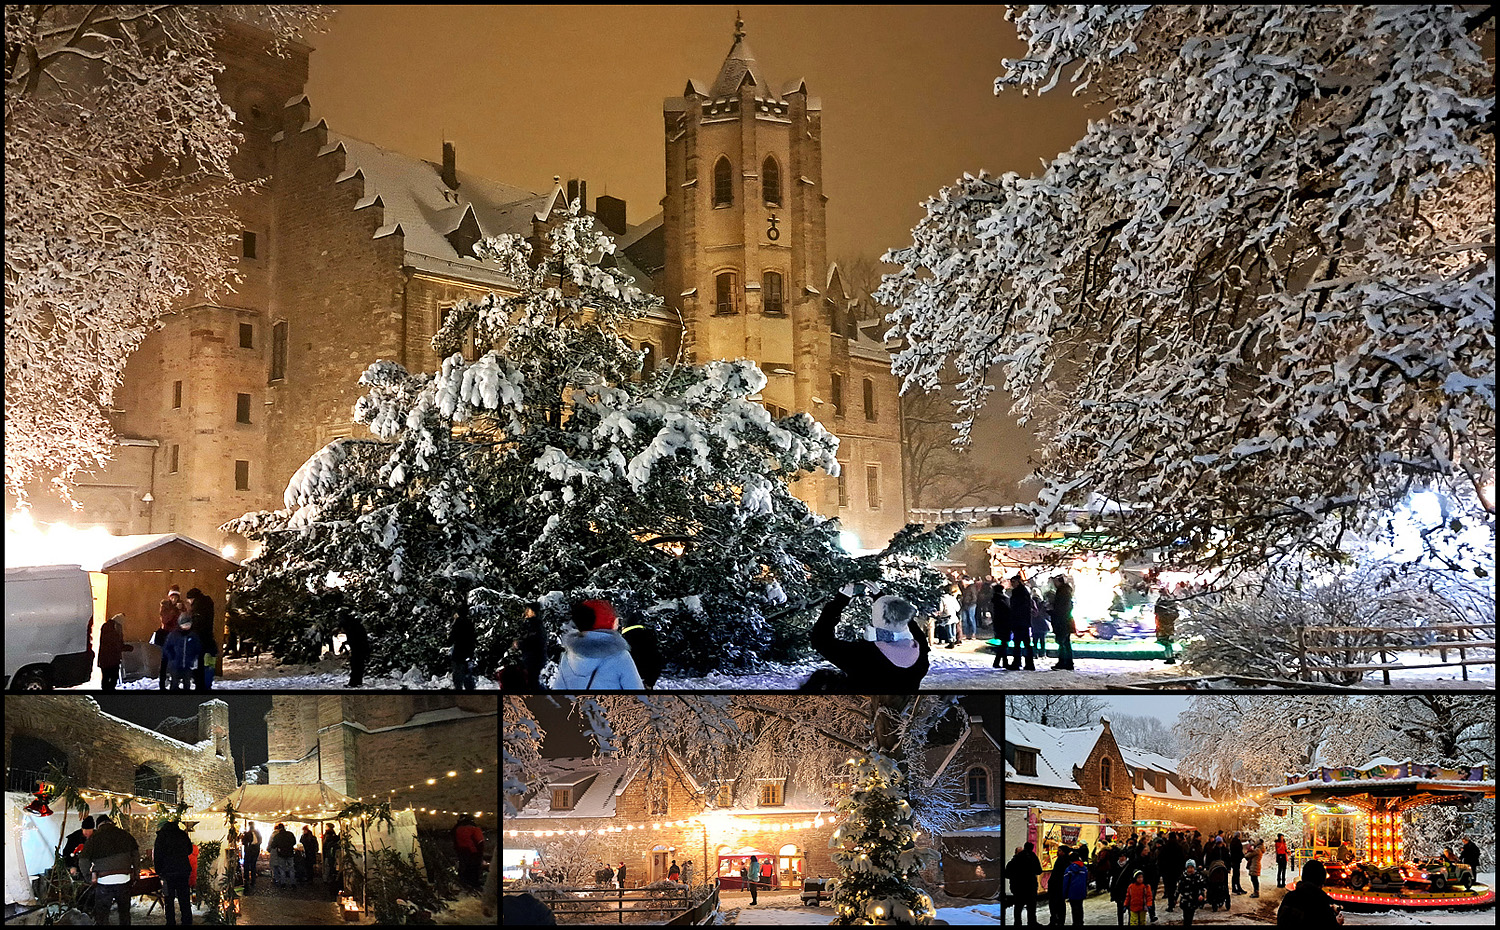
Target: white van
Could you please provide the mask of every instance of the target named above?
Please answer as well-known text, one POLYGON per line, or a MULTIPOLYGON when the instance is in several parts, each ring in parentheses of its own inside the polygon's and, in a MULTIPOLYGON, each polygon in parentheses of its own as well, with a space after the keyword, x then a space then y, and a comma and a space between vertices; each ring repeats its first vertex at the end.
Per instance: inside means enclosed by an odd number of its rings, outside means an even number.
POLYGON ((15 690, 34 691, 84 684, 91 678, 95 655, 92 645, 94 605, 89 574, 77 564, 5 568, 5 622, 4 661, 5 687, 15 690))

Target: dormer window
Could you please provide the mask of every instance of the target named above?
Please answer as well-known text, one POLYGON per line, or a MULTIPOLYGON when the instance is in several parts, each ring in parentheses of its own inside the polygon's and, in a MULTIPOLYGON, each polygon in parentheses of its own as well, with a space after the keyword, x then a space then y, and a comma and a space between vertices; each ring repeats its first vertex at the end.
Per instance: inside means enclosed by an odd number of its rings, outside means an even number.
POLYGON ((552 788, 552 795, 551 810, 572 810, 574 806, 571 788, 552 788))
POLYGON ((759 784, 759 802, 761 807, 778 806, 784 806, 784 780, 779 778, 774 780, 762 780, 759 784))
POLYGON ((733 804, 733 787, 732 783, 725 783, 718 786, 716 798, 716 806, 723 808, 731 807, 733 804))
POLYGON ((1018 776, 1035 777, 1037 773, 1037 760, 1038 752, 1032 749, 1017 748, 1015 752, 1015 766, 1018 776))

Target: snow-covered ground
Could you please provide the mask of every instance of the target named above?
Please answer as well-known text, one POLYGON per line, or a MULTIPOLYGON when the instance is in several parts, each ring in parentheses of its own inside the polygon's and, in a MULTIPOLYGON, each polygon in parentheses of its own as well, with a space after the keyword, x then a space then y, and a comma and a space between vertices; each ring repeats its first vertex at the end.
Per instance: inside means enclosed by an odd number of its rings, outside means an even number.
MULTIPOLYGON (((930 670, 922 685, 925 690, 1041 689, 1058 690, 1091 690, 1146 684, 1189 676, 1181 663, 1169 665, 1162 660, 1076 659, 1074 671, 1050 671, 1054 658, 1038 662, 1036 671, 1010 671, 992 668, 995 652, 982 640, 969 640, 951 650, 941 645, 930 652, 930 670)), ((816 668, 828 666, 826 662, 811 660, 795 664, 770 664, 756 672, 741 674, 715 674, 699 677, 661 677, 656 690, 720 689, 725 690, 781 690, 798 688, 816 668)), ((1391 686, 1429 689, 1465 689, 1492 690, 1496 687, 1494 664, 1469 667, 1469 681, 1463 681, 1461 668, 1411 669, 1391 674, 1391 686)), ((1382 677, 1377 672, 1366 678, 1365 687, 1383 685, 1382 677)))
MULTIPOLYGON (((326 658, 318 663, 278 666, 270 655, 264 655, 257 665, 254 659, 226 659, 221 674, 216 674, 211 684, 212 690, 347 690, 349 678, 347 660, 343 658, 326 658)), ((414 669, 402 675, 365 675, 360 688, 372 690, 391 690, 452 689, 452 675, 426 676, 414 669)), ((157 678, 142 678, 118 685, 119 690, 158 690, 157 678)), ((476 675, 476 690, 498 690, 498 685, 494 679, 476 675)), ((99 686, 96 680, 69 690, 98 691, 99 686)))
MULTIPOLYGON (((801 906, 796 895, 760 895, 758 905, 750 906, 744 895, 726 896, 721 906, 721 915, 725 923, 747 925, 818 926, 828 925, 833 919, 832 907, 828 904, 818 907, 801 906)), ((1002 923, 999 903, 978 903, 971 906, 954 906, 938 907, 938 918, 951 924, 996 926, 1002 923)), ((951 902, 961 899, 947 898, 951 902)))

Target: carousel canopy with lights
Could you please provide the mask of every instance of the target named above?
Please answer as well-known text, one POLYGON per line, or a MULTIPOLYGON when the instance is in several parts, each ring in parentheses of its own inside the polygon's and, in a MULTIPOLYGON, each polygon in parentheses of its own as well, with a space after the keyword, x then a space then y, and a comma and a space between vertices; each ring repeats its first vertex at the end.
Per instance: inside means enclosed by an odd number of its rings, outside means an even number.
POLYGON ((237 815, 252 820, 263 822, 286 820, 312 822, 338 819, 338 812, 356 800, 333 789, 323 782, 312 784, 243 785, 216 803, 193 814, 198 819, 206 819, 201 815, 226 812, 226 803, 233 803, 237 815))
POLYGON ((1379 806, 1384 809, 1401 810, 1470 797, 1495 798, 1495 782, 1485 766, 1467 766, 1449 767, 1414 762, 1410 759, 1400 762, 1381 757, 1359 767, 1337 768, 1322 766, 1300 775, 1286 775, 1287 784, 1267 791, 1268 796, 1303 801, 1336 800, 1361 808, 1379 806))

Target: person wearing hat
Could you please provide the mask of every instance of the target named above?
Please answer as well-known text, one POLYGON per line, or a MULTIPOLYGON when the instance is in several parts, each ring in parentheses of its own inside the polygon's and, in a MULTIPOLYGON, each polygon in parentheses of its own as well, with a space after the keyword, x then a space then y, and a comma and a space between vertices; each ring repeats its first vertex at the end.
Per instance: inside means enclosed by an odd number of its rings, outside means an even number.
POLYGON ((195 630, 196 625, 192 616, 185 614, 180 618, 177 629, 169 634, 162 648, 163 662, 167 665, 169 691, 191 690, 197 669, 203 654, 203 645, 195 630))
POLYGON ((134 647, 123 640, 123 614, 116 613, 101 627, 98 662, 102 675, 102 687, 104 691, 114 691, 119 680, 119 673, 123 652, 134 651, 134 647))
POLYGON ((551 684, 553 690, 644 690, 645 685, 631 655, 630 646, 617 629, 617 618, 611 605, 607 601, 590 599, 573 605, 571 616, 575 629, 564 631, 562 638, 563 654, 551 684))
POLYGON ((1177 889, 1184 926, 1191 926, 1196 909, 1206 902, 1207 890, 1205 878, 1197 869, 1195 860, 1191 858, 1185 861, 1183 873, 1177 884, 1177 889))
POLYGON ((1034 842, 1026 842, 1023 848, 1018 849, 1009 863, 1004 867, 1003 877, 1009 881, 1012 902, 1014 909, 1013 926, 1023 926, 1023 908, 1027 917, 1025 924, 1032 927, 1038 926, 1036 910, 1036 900, 1038 888, 1038 878, 1043 871, 1039 859, 1034 851, 1034 842))
POLYGON ((929 669, 929 645, 925 632, 915 620, 917 610, 909 601, 895 595, 878 595, 873 585, 858 583, 844 586, 824 607, 810 634, 811 645, 844 673, 815 671, 801 690, 868 694, 891 693, 915 693, 929 669), (875 595, 871 610, 871 621, 866 627, 864 639, 851 642, 838 639, 834 631, 844 609, 855 595, 875 595))
POLYGON ((214 634, 215 606, 213 599, 194 586, 187 592, 186 600, 201 647, 201 658, 193 672, 195 690, 203 691, 212 689, 212 681, 220 650, 214 634))
POLYGON ((93 834, 84 844, 79 854, 79 866, 81 874, 92 875, 94 898, 95 925, 105 925, 112 905, 119 907, 121 925, 130 925, 130 886, 138 876, 139 848, 137 842, 128 832, 114 825, 108 815, 102 814, 95 818, 95 828, 93 834))
MULTIPOLYGON (((95 828, 95 819, 91 816, 84 816, 80 828, 72 832, 63 842, 62 850, 69 873, 75 877, 80 877, 79 864, 79 854, 86 841, 93 835, 95 828)), ((77 907, 86 913, 91 911, 94 903, 92 886, 86 886, 77 899, 77 907)))
POLYGON ((167 926, 175 926, 174 903, 180 907, 183 925, 192 925, 192 914, 190 900, 193 871, 193 844, 188 835, 176 821, 170 819, 163 822, 158 831, 153 848, 153 864, 162 881, 167 926))
POLYGON ((1326 868, 1322 862, 1315 859, 1304 864, 1300 880, 1293 889, 1284 896, 1277 912, 1277 925, 1282 927, 1309 928, 1316 930, 1320 928, 1334 928, 1344 923, 1342 909, 1323 889, 1327 876, 1326 868))

